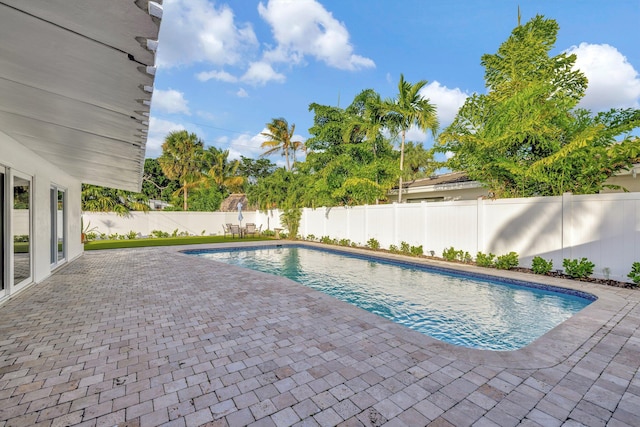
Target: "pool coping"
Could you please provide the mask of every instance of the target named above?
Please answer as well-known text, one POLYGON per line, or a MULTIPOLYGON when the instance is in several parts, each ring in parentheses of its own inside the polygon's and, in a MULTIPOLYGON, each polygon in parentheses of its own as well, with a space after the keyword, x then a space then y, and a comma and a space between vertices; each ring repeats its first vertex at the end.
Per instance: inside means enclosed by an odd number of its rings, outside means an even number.
MULTIPOLYGON (((164 247, 164 250, 184 256, 193 256, 183 253, 192 250, 221 249, 229 248, 283 246, 297 245, 352 254, 457 271, 467 274, 526 282, 567 289, 594 295, 597 299, 573 316, 555 327, 528 345, 518 350, 505 351, 482 350, 458 346, 441 341, 327 295, 314 291, 340 304, 345 304, 361 312, 361 316, 385 331, 399 336, 418 347, 435 351, 445 357, 450 357, 476 364, 483 364, 491 367, 502 368, 537 369, 551 367, 560 363, 576 352, 592 337, 602 331, 607 332, 616 324, 628 300, 639 301, 640 292, 631 289, 617 288, 585 282, 538 275, 534 277, 530 274, 506 270, 497 270, 430 259, 412 257, 349 247, 339 247, 304 241, 284 241, 278 240, 259 242, 234 242, 219 244, 207 244, 164 247)), ((299 286, 305 286, 281 276, 280 280, 299 286)), ((266 273, 246 269, 248 274, 267 275, 266 273)), ((213 262, 203 258, 202 262, 213 262)))

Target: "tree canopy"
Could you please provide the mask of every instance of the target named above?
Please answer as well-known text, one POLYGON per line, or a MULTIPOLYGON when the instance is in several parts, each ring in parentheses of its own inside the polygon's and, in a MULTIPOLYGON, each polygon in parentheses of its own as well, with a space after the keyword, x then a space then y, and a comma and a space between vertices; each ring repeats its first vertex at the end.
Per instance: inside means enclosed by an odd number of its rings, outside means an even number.
POLYGON ((557 195, 570 191, 576 194, 595 193, 605 187, 605 181, 616 172, 630 166, 640 155, 640 147, 630 132, 640 125, 640 110, 614 110, 593 115, 590 111, 576 107, 586 91, 588 82, 583 73, 574 67, 576 56, 563 53, 550 57, 560 26, 553 20, 538 15, 524 25, 517 26, 495 54, 483 54, 481 62, 485 69, 486 94, 474 94, 468 98, 452 124, 440 134, 441 151, 453 153, 446 165, 454 170, 465 171, 470 178, 481 182, 498 197, 526 197, 540 195, 557 195))

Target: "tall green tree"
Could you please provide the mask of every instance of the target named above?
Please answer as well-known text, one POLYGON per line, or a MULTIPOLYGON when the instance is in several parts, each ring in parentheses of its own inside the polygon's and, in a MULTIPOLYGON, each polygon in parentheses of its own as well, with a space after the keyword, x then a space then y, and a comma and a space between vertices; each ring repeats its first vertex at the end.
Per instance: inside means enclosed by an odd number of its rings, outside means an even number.
POLYGON ((157 159, 165 175, 170 179, 174 179, 179 180, 181 186, 176 194, 183 193, 183 210, 188 211, 188 191, 199 184, 202 177, 202 171, 204 147, 203 141, 194 133, 189 133, 185 130, 171 132, 168 134, 162 146, 162 155, 157 159))
POLYGON ((385 101, 385 108, 387 111, 385 123, 395 133, 399 133, 401 137, 400 156, 400 170, 398 198, 398 202, 401 202, 402 192, 405 153, 404 153, 406 133, 413 125, 424 131, 430 130, 435 137, 437 131, 439 126, 436 111, 436 107, 427 99, 420 94, 420 90, 428 83, 425 79, 413 84, 404 80, 403 74, 401 74, 396 98, 385 101))
POLYGON ((241 156, 238 170, 241 176, 245 177, 245 193, 247 187, 256 184, 259 179, 264 178, 272 174, 278 167, 268 159, 264 158, 254 159, 242 156, 241 156))
POLYGON ((205 173, 203 179, 207 185, 214 185, 219 189, 221 193, 226 194, 240 191, 244 182, 244 177, 240 175, 239 167, 241 163, 237 160, 229 160, 229 150, 221 150, 215 147, 209 147, 204 153, 204 165, 205 173))
POLYGON ((398 173, 395 163, 395 154, 389 140, 383 137, 382 132, 383 128, 379 95, 371 90, 365 90, 356 96, 351 104, 344 110, 338 107, 311 104, 310 108, 314 113, 314 125, 309 130, 311 137, 306 143, 308 151, 306 162, 298 166, 300 170, 315 177, 309 190, 313 197, 313 206, 329 206, 373 203, 385 197, 398 173))
POLYGON ((537 16, 524 25, 518 25, 496 53, 482 55, 487 93, 474 95, 468 98, 454 121, 440 136, 441 150, 454 154, 446 164, 452 169, 466 172, 470 178, 482 182, 498 197, 525 197, 539 195, 558 195, 568 191, 579 194, 601 191, 607 178, 622 169, 629 167, 640 155, 640 148, 632 131, 640 126, 640 110, 613 110, 595 115, 576 106, 584 94, 588 83, 586 77, 574 67, 576 57, 565 53, 549 56, 555 44, 559 27, 555 20, 537 16))
POLYGON ((179 181, 169 179, 163 172, 157 159, 148 158, 145 159, 143 176, 142 191, 148 198, 170 202, 172 198, 172 194, 177 191, 180 187, 179 181))
POLYGON ((286 160, 287 170, 291 171, 291 163, 290 158, 293 158, 295 163, 295 152, 304 149, 304 144, 300 141, 293 140, 295 129, 295 124, 289 125, 286 119, 282 118, 274 118, 271 122, 266 124, 268 131, 260 134, 268 138, 260 146, 267 149, 263 156, 271 155, 280 151, 286 160))

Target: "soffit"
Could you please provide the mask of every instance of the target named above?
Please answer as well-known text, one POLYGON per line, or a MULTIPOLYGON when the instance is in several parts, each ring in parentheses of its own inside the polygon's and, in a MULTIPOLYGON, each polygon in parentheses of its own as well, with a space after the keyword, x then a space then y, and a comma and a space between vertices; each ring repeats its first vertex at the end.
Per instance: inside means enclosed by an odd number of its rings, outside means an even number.
POLYGON ((147 49, 147 40, 157 40, 160 20, 147 14, 147 1, 119 0, 42 0, 38 1, 0 0, 0 77, 0 130, 82 182, 135 191, 140 189, 143 168, 150 101, 154 75, 149 73, 154 65, 154 52, 147 49))

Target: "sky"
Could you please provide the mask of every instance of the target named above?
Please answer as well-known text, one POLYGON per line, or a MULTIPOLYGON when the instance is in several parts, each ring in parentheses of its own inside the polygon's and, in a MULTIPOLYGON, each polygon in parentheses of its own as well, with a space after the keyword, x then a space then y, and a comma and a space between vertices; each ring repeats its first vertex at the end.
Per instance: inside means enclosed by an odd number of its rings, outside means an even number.
MULTIPOLYGON (((428 81, 421 94, 436 105, 441 129, 450 124, 467 95, 486 92, 481 55, 495 53, 517 24, 519 6, 522 25, 538 14, 556 20, 560 27, 553 55, 567 52, 577 54, 576 66, 588 77, 589 85, 580 105, 595 112, 618 108, 640 108, 640 32, 640 0, 247 0, 164 0, 156 63, 157 67, 151 109, 146 157, 155 158, 160 155, 162 143, 168 132, 185 129, 196 134, 208 145, 229 150, 230 158, 248 157, 258 159, 264 151, 260 146, 265 139, 261 134, 272 119, 282 117, 295 126, 295 138, 304 141, 310 137, 308 130, 313 124, 313 112, 308 111, 311 103, 346 107, 363 89, 373 89, 385 99, 396 97, 401 72, 407 82, 428 81)), ((435 143, 431 135, 412 128, 407 138, 430 147, 435 143)), ((285 164, 282 155, 268 157, 279 165, 285 164)))

